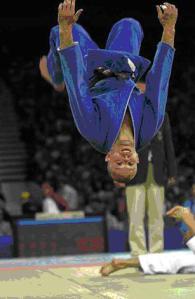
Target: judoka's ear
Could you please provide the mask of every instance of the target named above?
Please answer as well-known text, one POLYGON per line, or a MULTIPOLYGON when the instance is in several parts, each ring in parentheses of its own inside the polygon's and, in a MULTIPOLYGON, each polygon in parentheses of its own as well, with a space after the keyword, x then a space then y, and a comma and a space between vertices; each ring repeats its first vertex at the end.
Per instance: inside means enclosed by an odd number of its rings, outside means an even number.
POLYGON ((110 161, 110 152, 108 152, 105 157, 105 161, 107 162, 110 161))

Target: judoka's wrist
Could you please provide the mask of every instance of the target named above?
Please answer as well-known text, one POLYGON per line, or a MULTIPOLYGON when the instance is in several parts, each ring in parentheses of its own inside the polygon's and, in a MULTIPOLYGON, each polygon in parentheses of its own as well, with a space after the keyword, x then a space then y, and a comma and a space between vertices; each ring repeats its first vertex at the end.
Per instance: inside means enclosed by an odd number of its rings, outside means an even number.
POLYGON ((59 25, 59 33, 62 34, 71 34, 72 32, 72 25, 62 26, 64 25, 59 25))
POLYGON ((193 237, 194 237, 195 234, 190 230, 189 230, 183 234, 183 238, 185 243, 186 243, 193 237))
POLYGON ((163 26, 163 30, 170 33, 175 33, 175 25, 173 25, 167 24, 163 26))
POLYGON ((175 32, 175 26, 173 25, 165 25, 163 28, 162 40, 161 41, 168 44, 174 48, 174 44, 175 32))
POLYGON ((59 31, 60 43, 60 49, 62 49, 70 46, 73 45, 73 41, 72 30, 67 29, 67 30, 60 29, 59 31))

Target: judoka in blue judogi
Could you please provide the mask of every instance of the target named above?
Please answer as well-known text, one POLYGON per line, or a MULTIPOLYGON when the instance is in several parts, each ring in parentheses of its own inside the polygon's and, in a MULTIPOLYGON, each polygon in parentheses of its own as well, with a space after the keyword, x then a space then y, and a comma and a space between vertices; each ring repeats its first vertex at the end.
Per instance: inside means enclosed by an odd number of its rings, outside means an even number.
POLYGON ((149 142, 158 131, 164 119, 169 83, 171 72, 173 59, 175 50, 171 45, 162 41, 158 43, 156 53, 152 64, 146 76, 146 90, 144 94, 136 87, 136 83, 144 74, 150 66, 150 61, 140 56, 139 53, 143 36, 143 31, 139 22, 131 18, 125 18, 116 23, 112 28, 110 32, 107 40, 105 49, 100 49, 83 27, 77 24, 73 25, 72 29, 74 44, 68 47, 60 49, 59 26, 52 28, 50 35, 50 49, 47 59, 47 67, 52 81, 56 86, 65 83, 68 94, 71 109, 77 129, 84 138, 97 150, 105 154, 109 172, 116 183, 127 182, 135 176, 137 169, 138 158, 137 151, 149 142))

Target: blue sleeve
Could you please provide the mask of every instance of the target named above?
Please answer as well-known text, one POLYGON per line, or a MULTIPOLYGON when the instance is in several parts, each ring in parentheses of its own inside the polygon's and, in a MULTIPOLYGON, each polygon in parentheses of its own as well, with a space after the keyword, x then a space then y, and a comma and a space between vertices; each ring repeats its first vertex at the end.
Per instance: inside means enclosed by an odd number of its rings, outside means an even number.
POLYGON ((189 229, 187 225, 183 222, 179 222, 178 225, 180 232, 183 234, 189 231, 189 229))
POLYGON ((157 45, 157 50, 153 62, 152 66, 148 73, 146 77, 146 90, 144 96, 145 96, 144 105, 144 113, 143 117, 144 125, 144 129, 149 139, 149 134, 151 138, 156 134, 160 127, 162 123, 164 118, 166 105, 167 101, 169 81, 171 73, 175 49, 165 43, 161 42, 157 45))
POLYGON ((186 200, 183 202, 183 206, 186 207, 190 208, 191 211, 192 204, 191 200, 186 200))
POLYGON ((84 131, 89 133, 93 131, 93 136, 94 134, 96 119, 95 107, 93 103, 92 97, 89 89, 88 78, 83 60, 82 52, 81 52, 79 44, 73 44, 75 45, 59 50, 59 53, 64 79, 69 97, 70 105, 75 122, 77 126, 78 130, 83 129, 84 131))
POLYGON ((58 35, 58 26, 56 26, 51 29, 50 34, 49 40, 50 48, 49 52, 47 56, 47 63, 48 71, 53 83, 57 85, 62 83, 64 82, 60 59, 57 49, 57 45, 55 44, 57 39, 56 36, 57 33, 58 35))
MULTIPOLYGON (((179 222, 178 225, 179 229, 182 234, 187 233, 185 232, 189 231, 189 229, 187 225, 183 222, 179 222)), ((192 203, 190 200, 185 200, 182 205, 183 206, 189 208, 191 211, 192 203)))

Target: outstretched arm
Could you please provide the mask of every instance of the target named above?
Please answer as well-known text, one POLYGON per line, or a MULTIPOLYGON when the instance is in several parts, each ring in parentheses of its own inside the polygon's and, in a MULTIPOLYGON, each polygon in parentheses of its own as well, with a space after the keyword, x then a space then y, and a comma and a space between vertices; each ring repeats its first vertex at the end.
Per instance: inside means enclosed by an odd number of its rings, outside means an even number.
POLYGON ((193 236, 195 235, 195 222, 194 215, 189 211, 191 210, 187 208, 182 206, 175 206, 175 207, 169 210, 166 214, 168 216, 184 222, 187 225, 188 229, 187 231, 183 233, 184 240, 187 241, 193 236))
POLYGON ((161 42, 158 44, 156 53, 153 62, 152 66, 148 73, 146 77, 145 105, 144 107, 145 111, 145 123, 144 125, 151 135, 155 135, 163 122, 167 100, 169 81, 171 73, 175 49, 173 48, 174 42, 174 38, 175 34, 173 30, 175 26, 177 18, 177 8, 173 5, 166 3, 166 8, 162 14, 159 6, 157 6, 158 18, 163 27, 163 30, 161 42), (148 119, 150 120, 148 123, 148 119))
POLYGON ((168 44, 172 47, 174 47, 175 29, 175 25, 177 20, 178 12, 177 8, 173 5, 169 4, 170 3, 165 2, 163 6, 162 4, 163 10, 161 9, 159 5, 156 6, 158 14, 158 17, 160 22, 163 27, 163 32, 161 41, 168 44))
POLYGON ((78 19, 83 9, 78 10, 75 14, 75 0, 66 0, 59 5, 58 12, 59 31, 60 41, 60 46, 58 50, 59 56, 60 58, 64 81, 66 85, 66 88, 68 93, 70 106, 74 119, 77 128, 84 137, 89 139, 91 133, 94 137, 97 123, 95 119, 98 112, 96 114, 89 87, 89 82, 84 61, 83 55, 81 49, 80 40, 74 43, 72 33, 73 25, 78 19))

